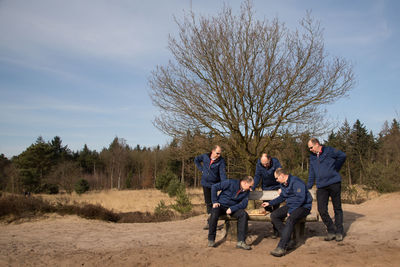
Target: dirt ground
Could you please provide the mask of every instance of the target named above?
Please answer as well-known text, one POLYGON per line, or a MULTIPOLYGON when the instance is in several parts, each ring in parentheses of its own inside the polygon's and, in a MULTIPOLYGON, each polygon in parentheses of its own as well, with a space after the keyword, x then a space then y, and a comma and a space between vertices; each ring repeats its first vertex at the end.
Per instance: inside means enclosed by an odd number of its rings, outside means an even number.
POLYGON ((0 225, 0 266, 268 266, 400 266, 400 213, 398 209, 400 202, 400 193, 383 195, 358 205, 343 204, 346 236, 343 242, 323 241, 325 232, 322 222, 308 223, 306 227, 306 240, 301 246, 282 258, 274 258, 269 253, 276 245, 278 241, 271 238, 271 224, 262 222, 250 222, 247 242, 253 246, 252 251, 244 251, 235 248, 235 243, 223 240, 224 230, 218 231, 216 248, 207 248, 207 231, 201 229, 205 223, 206 216, 202 215, 185 220, 159 223, 120 224, 84 219, 74 216, 51 215, 47 217, 27 222, 0 225))

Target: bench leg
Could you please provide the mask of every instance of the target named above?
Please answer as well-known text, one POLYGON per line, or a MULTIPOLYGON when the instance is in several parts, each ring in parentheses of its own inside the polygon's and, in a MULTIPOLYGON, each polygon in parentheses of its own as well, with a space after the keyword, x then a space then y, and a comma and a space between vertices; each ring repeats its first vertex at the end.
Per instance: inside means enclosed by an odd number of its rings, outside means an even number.
POLYGON ((248 200, 248 204, 247 209, 250 210, 255 209, 255 200, 248 200))
POLYGON ((305 234, 305 222, 299 222, 295 225, 294 230, 292 236, 292 240, 293 238, 296 242, 296 243, 301 241, 304 238, 305 234))
POLYGON ((226 234, 225 236, 227 241, 237 241, 237 220, 225 220, 225 226, 226 234))

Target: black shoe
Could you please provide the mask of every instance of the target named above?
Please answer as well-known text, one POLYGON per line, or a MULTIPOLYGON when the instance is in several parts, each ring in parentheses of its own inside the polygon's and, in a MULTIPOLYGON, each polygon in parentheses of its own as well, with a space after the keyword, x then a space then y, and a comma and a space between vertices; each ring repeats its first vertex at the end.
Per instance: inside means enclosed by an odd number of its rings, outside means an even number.
POLYGON ((289 241, 287 245, 287 249, 290 250, 295 249, 297 245, 296 241, 292 239, 292 240, 289 241))
POLYGON ((339 242, 343 241, 343 234, 337 233, 335 236, 336 241, 339 242))
POLYGON ((274 230, 272 235, 271 238, 273 239, 277 239, 279 236, 279 232, 275 230, 274 230))
POLYGON ((282 248, 279 247, 275 248, 272 252, 271 250, 270 254, 276 257, 281 257, 285 255, 286 254, 286 250, 282 248))
POLYGON ((236 247, 237 248, 243 249, 246 250, 251 250, 251 246, 247 245, 244 241, 238 241, 236 247))
POLYGON ((208 245, 206 246, 211 247, 215 247, 215 241, 212 240, 208 240, 208 245))
POLYGON ((336 235, 332 233, 328 233, 327 236, 325 236, 324 240, 327 241, 331 241, 335 239, 336 237, 336 235))

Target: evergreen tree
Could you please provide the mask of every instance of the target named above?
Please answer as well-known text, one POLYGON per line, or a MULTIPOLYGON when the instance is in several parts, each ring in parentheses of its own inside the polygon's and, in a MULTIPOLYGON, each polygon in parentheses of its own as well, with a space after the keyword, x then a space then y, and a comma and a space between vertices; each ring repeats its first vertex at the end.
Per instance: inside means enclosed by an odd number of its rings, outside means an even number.
POLYGON ((40 192, 43 180, 46 175, 50 173, 52 166, 54 166, 53 155, 53 148, 49 144, 44 141, 42 137, 38 137, 35 144, 33 144, 29 147, 17 157, 16 156, 15 162, 20 174, 22 183, 24 190, 35 192, 40 192))

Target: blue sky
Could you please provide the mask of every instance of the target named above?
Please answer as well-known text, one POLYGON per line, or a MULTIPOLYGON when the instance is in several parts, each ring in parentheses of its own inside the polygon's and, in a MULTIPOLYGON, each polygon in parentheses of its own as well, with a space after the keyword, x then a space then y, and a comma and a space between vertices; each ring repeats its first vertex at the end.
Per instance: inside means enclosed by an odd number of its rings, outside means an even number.
MULTIPOLYGON (((215 15, 222 8, 224 1, 216 0, 140 0, 85 0, 39 0, 33 1, 11 0, 0 0, 0 152, 9 157, 20 154, 40 136, 49 142, 55 135, 60 136, 64 144, 74 151, 81 150, 86 143, 90 148, 99 151, 110 144, 114 137, 124 138, 130 146, 148 146, 165 145, 170 139, 151 124, 158 111, 152 106, 149 94, 148 78, 157 65, 164 65, 172 57, 167 48, 168 34, 175 34, 178 29, 172 17, 182 18, 184 10, 192 10, 203 15, 215 15)), ((390 121, 400 118, 400 52, 400 20, 398 14, 400 10, 400 2, 396 0, 356 0, 352 1, 290 0, 254 0, 257 17, 270 19, 277 17, 293 29, 308 10, 312 10, 312 15, 321 22, 324 32, 326 49, 330 54, 343 57, 353 63, 357 84, 347 97, 327 107, 327 117, 341 125, 346 118, 351 125, 358 119, 375 134, 380 131, 385 120, 390 121)), ((234 12, 238 12, 240 1, 228 1, 234 12)))

